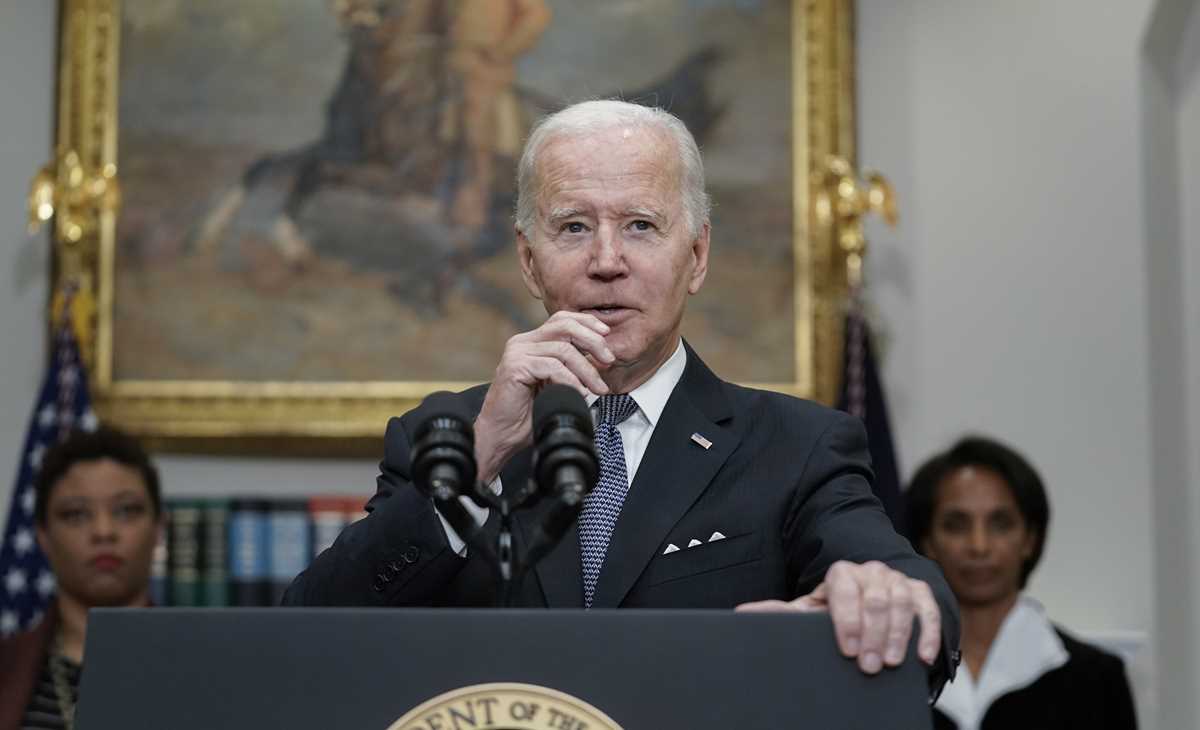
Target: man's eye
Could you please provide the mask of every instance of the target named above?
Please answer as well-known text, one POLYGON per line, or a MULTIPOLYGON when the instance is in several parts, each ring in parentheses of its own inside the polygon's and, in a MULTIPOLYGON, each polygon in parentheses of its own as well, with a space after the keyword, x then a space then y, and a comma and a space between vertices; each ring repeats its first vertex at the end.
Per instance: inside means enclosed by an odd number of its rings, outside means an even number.
POLYGON ((631 225, 635 230, 644 232, 645 231, 649 231, 654 229, 654 224, 645 220, 635 220, 631 225))
POLYGON ((563 225, 562 230, 569 233, 576 234, 583 233, 587 228, 582 223, 575 221, 572 222, 569 222, 563 225))

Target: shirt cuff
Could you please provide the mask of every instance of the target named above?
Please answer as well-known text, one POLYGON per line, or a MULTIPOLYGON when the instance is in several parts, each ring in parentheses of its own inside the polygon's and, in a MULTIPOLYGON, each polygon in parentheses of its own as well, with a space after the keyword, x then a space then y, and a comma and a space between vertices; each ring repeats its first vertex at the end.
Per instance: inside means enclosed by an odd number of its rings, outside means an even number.
MULTIPOLYGON (((467 557, 467 546, 462 538, 457 533, 438 509, 435 502, 435 511, 444 530, 450 549, 460 557, 467 557)), ((486 523, 490 512, 488 508, 480 506, 468 497, 460 495, 459 501, 478 525, 486 523)), ((493 494, 499 496, 502 491, 501 477, 497 475, 488 485, 493 494)))

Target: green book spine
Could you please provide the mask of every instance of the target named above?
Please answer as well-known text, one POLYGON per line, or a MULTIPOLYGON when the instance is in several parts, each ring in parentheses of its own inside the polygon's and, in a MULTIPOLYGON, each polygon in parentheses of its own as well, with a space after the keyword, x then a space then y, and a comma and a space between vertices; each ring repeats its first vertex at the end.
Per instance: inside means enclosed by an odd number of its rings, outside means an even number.
POLYGON ((168 502, 169 560, 169 603, 173 606, 200 606, 200 589, 201 531, 202 509, 200 501, 191 499, 176 499, 168 502))
POLYGON ((202 539, 203 553, 201 557, 201 605, 212 607, 225 607, 230 605, 229 575, 228 566, 228 535, 229 499, 205 499, 202 510, 202 539))

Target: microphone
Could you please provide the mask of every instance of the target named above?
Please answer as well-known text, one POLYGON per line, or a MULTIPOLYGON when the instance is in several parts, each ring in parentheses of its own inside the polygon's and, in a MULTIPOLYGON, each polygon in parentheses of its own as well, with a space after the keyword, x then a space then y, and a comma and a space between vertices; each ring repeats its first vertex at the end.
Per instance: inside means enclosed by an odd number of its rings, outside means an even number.
POLYGON ((445 391, 439 391, 427 396, 418 410, 422 418, 415 430, 412 461, 413 482, 417 489, 437 503, 439 512, 443 515, 464 542, 475 545, 478 541, 472 539, 480 526, 459 501, 458 496, 473 494, 477 470, 474 452, 474 440, 472 418, 458 396, 445 391))
POLYGON ((583 397, 576 390, 564 385, 552 384, 544 387, 533 403, 533 426, 534 442, 533 471, 540 496, 548 496, 554 500, 530 541, 527 563, 531 566, 554 546, 577 518, 585 497, 595 486, 599 468, 594 446, 593 423, 590 411, 583 397))
POLYGON ((477 468, 474 455, 474 436, 471 416, 457 395, 444 391, 438 391, 425 398, 419 410, 427 412, 415 430, 412 463, 414 482, 422 492, 440 502, 447 501, 473 489, 477 468))

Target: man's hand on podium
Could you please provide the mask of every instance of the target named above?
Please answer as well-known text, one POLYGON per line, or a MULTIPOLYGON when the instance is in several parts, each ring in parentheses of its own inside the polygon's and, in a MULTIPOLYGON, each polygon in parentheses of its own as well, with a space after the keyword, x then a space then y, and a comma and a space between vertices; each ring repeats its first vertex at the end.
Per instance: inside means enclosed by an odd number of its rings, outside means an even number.
POLYGON ((831 565, 823 581, 809 594, 790 601, 771 600, 746 603, 737 607, 737 611, 760 612, 796 611, 801 612, 829 611, 832 619, 838 645, 844 656, 855 658, 862 671, 873 675, 885 666, 896 666, 903 662, 911 636, 914 616, 921 623, 917 654, 924 663, 931 666, 937 657, 941 643, 941 617, 939 608, 928 585, 876 561, 861 564, 839 561, 831 565))

